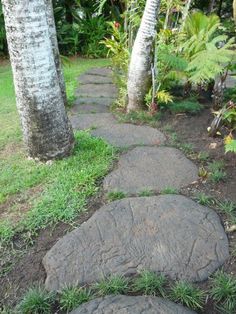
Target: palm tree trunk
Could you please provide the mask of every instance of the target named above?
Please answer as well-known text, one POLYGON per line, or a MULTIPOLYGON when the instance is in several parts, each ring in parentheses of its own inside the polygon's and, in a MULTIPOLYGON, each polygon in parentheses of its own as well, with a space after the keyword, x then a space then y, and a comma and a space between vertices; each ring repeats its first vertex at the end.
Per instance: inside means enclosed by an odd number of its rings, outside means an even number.
POLYGON ((145 96, 149 90, 151 86, 152 82, 152 76, 151 67, 153 60, 153 45, 156 33, 157 16, 159 11, 160 0, 147 0, 145 8, 140 27, 137 34, 133 47, 129 69, 128 82, 128 103, 127 112, 134 111, 144 108, 144 104, 145 96))
POLYGON ((236 0, 234 0, 233 3, 233 16, 235 24, 236 24, 236 0))
POLYGON ((55 158, 61 158, 70 154, 73 147, 74 140, 72 130, 67 117, 54 59, 53 51, 47 19, 45 1, 41 0, 21 1, 23 0, 2 0, 3 5, 7 36, 9 51, 13 73, 17 104, 19 114, 23 131, 23 135, 29 157, 47 160, 55 158))
POLYGON ((58 47, 57 37, 55 24, 53 8, 52 4, 52 0, 45 0, 47 19, 49 28, 50 37, 53 51, 55 64, 57 72, 59 84, 61 89, 62 96, 63 96, 64 103, 66 106, 67 102, 66 87, 63 74, 60 58, 60 55, 58 47))
POLYGON ((183 31, 185 24, 186 20, 189 14, 190 9, 192 2, 192 0, 187 0, 187 2, 184 8, 183 12, 182 21, 181 28, 183 31))

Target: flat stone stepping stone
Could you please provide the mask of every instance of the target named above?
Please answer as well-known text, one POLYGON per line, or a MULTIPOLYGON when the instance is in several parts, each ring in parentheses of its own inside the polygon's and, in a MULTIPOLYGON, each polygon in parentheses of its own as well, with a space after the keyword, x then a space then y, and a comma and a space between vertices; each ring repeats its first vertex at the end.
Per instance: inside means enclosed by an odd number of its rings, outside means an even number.
POLYGON ((134 275, 142 269, 163 273, 171 278, 192 281, 203 281, 225 262, 229 255, 228 240, 217 214, 212 210, 202 206, 183 196, 177 195, 162 195, 160 196, 129 198, 113 202, 101 208, 85 223, 58 241, 42 260, 47 273, 46 286, 47 290, 61 290, 64 286, 81 284, 82 285, 97 282, 105 277, 112 275, 134 275))
POLYGON ((128 147, 136 145, 159 145, 164 143, 166 139, 163 133, 151 127, 145 126, 140 126, 129 124, 116 124, 111 127, 107 126, 108 127, 102 127, 91 131, 91 134, 97 137, 100 137, 104 139, 109 143, 114 146, 121 147, 128 147))
POLYGON ((113 81, 111 76, 103 76, 88 74, 84 74, 79 77, 79 81, 81 85, 90 84, 113 84, 113 81))
POLYGON ((115 85, 107 84, 87 84, 85 85, 81 85, 76 91, 76 95, 79 97, 91 97, 112 98, 116 98, 117 94, 117 87, 116 89, 115 85))
POLYGON ((102 67, 98 68, 94 68, 90 69, 89 70, 85 72, 85 74, 89 74, 95 76, 111 76, 112 74, 112 70, 106 67, 102 67))
POLYGON ((107 126, 113 127, 114 124, 118 122, 116 120, 111 113, 91 113, 89 114, 84 114, 72 116, 70 118, 72 125, 74 129, 85 130, 92 128, 96 128, 100 127, 107 126))
POLYGON ((114 190, 132 194, 132 193, 136 194, 145 190, 151 190, 159 192, 164 189, 169 187, 177 189, 188 185, 197 180, 198 180, 198 169, 195 164, 185 157, 185 156, 179 149, 168 147, 137 147, 122 156, 119 161, 117 169, 113 171, 104 178, 104 189, 109 192, 114 190))
POLYGON ((98 298, 91 301, 82 305, 77 309, 70 313, 72 314, 134 314, 192 314, 196 313, 182 306, 161 298, 156 297, 138 296, 127 296, 119 295, 117 296, 107 296, 103 298, 98 298))
POLYGON ((102 113, 109 112, 109 106, 114 102, 114 98, 91 98, 85 97, 87 98, 77 98, 73 106, 70 111, 72 114, 85 113, 102 113))

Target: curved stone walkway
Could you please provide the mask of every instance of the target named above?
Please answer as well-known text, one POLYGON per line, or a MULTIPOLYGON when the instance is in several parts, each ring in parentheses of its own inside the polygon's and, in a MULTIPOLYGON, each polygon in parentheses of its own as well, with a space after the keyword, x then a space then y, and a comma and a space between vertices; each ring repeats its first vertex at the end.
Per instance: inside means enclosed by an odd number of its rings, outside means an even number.
MULTIPOLYGON (((93 283, 110 275, 131 275, 136 274, 141 270, 149 270, 165 274, 172 279, 182 279, 194 282, 200 282, 206 279, 225 262, 229 255, 228 240, 218 215, 211 209, 201 206, 190 199, 180 195, 164 195, 145 197, 138 197, 139 193, 145 190, 151 190, 157 193, 168 187, 179 189, 198 180, 198 168, 177 149, 169 147, 164 135, 156 129, 146 126, 139 126, 128 124, 119 124, 109 111, 109 106, 114 100, 116 96, 116 89, 112 83, 111 72, 108 68, 92 69, 80 77, 81 83, 77 91, 78 100, 70 116, 74 129, 89 129, 92 135, 103 138, 114 146, 130 148, 120 158, 118 165, 112 172, 105 177, 103 182, 104 192, 122 191, 134 197, 113 202, 100 208, 89 220, 76 229, 59 240, 43 259, 43 263, 47 273, 46 286, 48 290, 57 291, 68 285, 87 284, 93 283)), ((74 313, 126 313, 192 313, 192 312, 160 298, 155 298, 116 296, 107 297, 94 300, 78 308, 74 313)))

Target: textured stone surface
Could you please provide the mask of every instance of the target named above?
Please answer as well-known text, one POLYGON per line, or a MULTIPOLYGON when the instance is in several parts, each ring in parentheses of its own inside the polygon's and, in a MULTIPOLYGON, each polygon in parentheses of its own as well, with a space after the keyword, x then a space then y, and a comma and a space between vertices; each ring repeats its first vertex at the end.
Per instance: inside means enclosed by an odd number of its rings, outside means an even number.
POLYGON ((145 269, 166 274, 173 279, 180 279, 192 281, 203 281, 228 259, 228 240, 217 214, 212 210, 202 206, 183 196, 177 195, 164 195, 150 197, 130 198, 111 203, 101 208, 86 222, 72 232, 60 239, 52 249, 48 252, 43 261, 47 273, 46 286, 48 290, 60 290, 66 285, 75 285, 96 282, 107 276, 113 274, 129 275, 136 274, 138 270, 145 269))
POLYGON ((198 169, 191 161, 186 158, 182 152, 174 148, 166 147, 138 147, 121 156, 118 164, 118 168, 106 176, 104 180, 104 189, 107 191, 111 191, 116 190, 131 193, 137 193, 142 191, 145 189, 149 190, 160 191, 168 187, 179 189, 190 184, 198 179, 198 169))
POLYGON ((91 128, 96 128, 106 126, 114 127, 112 126, 117 122, 111 113, 99 113, 95 114, 91 113, 92 114, 87 114, 75 115, 70 117, 71 122, 74 129, 85 130, 91 128))
POLYGON ((111 76, 103 76, 87 74, 84 74, 79 77, 79 81, 81 85, 90 84, 111 84, 113 83, 112 78, 111 76))
POLYGON ((94 68, 88 70, 88 72, 87 70, 85 74, 89 74, 95 76, 111 76, 112 74, 112 70, 106 67, 103 67, 99 68, 94 68))
POLYGON ((84 304, 77 309, 70 313, 72 314, 193 314, 196 313, 180 305, 174 303, 167 300, 156 297, 134 296, 125 296, 119 295, 117 296, 109 296, 102 298, 95 299, 89 302, 84 304))
POLYGON ((116 98, 117 96, 117 89, 114 85, 110 84, 88 84, 84 85, 81 85, 76 91, 76 95, 79 97, 101 97, 101 98, 105 97, 112 98, 116 98))
POLYGON ((86 97, 84 98, 80 97, 82 98, 77 98, 75 102, 75 105, 79 106, 80 105, 87 105, 91 104, 98 105, 104 105, 109 106, 114 100, 114 98, 110 98, 100 97, 97 98, 93 97, 86 97))
POLYGON ((91 132, 94 136, 100 137, 104 139, 112 145, 119 147, 127 147, 135 145, 159 145, 164 143, 166 139, 162 133, 156 129, 146 126, 140 126, 129 124, 117 124, 110 127, 104 127, 96 129, 91 132))

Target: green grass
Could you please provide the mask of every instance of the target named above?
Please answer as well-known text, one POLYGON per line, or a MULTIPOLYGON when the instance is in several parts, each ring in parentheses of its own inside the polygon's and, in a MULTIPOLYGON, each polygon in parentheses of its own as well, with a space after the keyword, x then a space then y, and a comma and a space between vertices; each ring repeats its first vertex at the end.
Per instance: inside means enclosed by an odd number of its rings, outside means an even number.
POLYGON ((55 294, 51 293, 47 291, 43 288, 39 286, 37 287, 30 288, 24 296, 18 307, 19 308, 19 312, 23 314, 48 314, 52 313, 52 306, 55 300, 55 294))
MULTIPOLYGON (((106 174, 108 170, 114 155, 114 151, 111 147, 101 140, 92 138, 85 132, 77 133, 76 137, 77 143, 72 156, 64 160, 52 162, 52 165, 37 163, 26 158, 23 147, 22 138, 16 106, 14 90, 10 65, 5 65, 0 67, 0 86, 4 86, 0 91, 0 126, 0 167, 1 171, 0 182, 0 204, 6 208, 4 214, 1 218, 0 229, 0 244, 10 241, 15 234, 20 231, 28 231, 28 234, 33 234, 39 229, 55 223, 59 221, 70 221, 74 219, 80 211, 85 209, 87 199, 97 191, 97 180, 106 174), (27 208, 22 214, 21 210, 22 204, 25 204, 27 208)), ((108 65, 109 60, 74 59, 64 69, 68 97, 72 99, 77 85, 77 77, 82 73, 92 67, 98 67, 108 65)))
POLYGON ((162 190, 161 190, 160 194, 164 194, 162 195, 169 194, 179 194, 179 191, 176 189, 171 187, 167 187, 165 188, 162 190))
POLYGON ((157 127, 158 125, 158 121, 159 121, 161 117, 160 113, 159 113, 152 115, 148 113, 150 112, 144 111, 140 111, 138 112, 131 112, 126 114, 120 113, 116 113, 116 115, 118 119, 119 122, 126 123, 131 123, 140 125, 145 124, 147 124, 153 127, 157 127))
POLYGON ((231 301, 236 300, 236 278, 222 271, 217 271, 211 280, 211 288, 210 293, 214 301, 219 302, 228 303, 231 301))
POLYGON ((110 201, 120 200, 126 197, 127 195, 127 194, 121 191, 111 191, 113 192, 109 192, 107 195, 107 199, 110 201))
POLYGON ((147 197, 155 195, 154 191, 148 190, 144 190, 138 193, 139 198, 140 197, 147 197))
POLYGON ((68 288, 64 288, 60 294, 59 299, 60 308, 68 313, 76 308, 80 305, 84 303, 89 301, 91 297, 91 291, 84 288, 72 287, 66 287, 68 288))
POLYGON ((129 288, 129 281, 125 277, 117 275, 113 275, 115 276, 110 276, 110 277, 99 282, 94 285, 94 289, 96 290, 98 295, 103 296, 111 294, 119 295, 117 294, 123 294, 127 292, 129 288))
POLYGON ((182 281, 178 281, 180 282, 177 282, 172 286, 170 295, 171 299, 175 302, 179 302, 184 305, 192 309, 196 310, 200 310, 203 308, 204 300, 204 292, 198 288, 187 282, 182 281))
POLYGON ((227 175, 227 174, 224 170, 224 162, 221 160, 217 161, 214 161, 210 163, 208 163, 209 174, 209 178, 213 183, 217 183, 226 179, 227 175))
POLYGON ((202 192, 201 192, 197 194, 196 199, 199 204, 206 206, 210 206, 214 204, 214 199, 210 196, 209 196, 202 192))
POLYGON ((184 101, 174 102, 167 105, 169 106, 164 106, 169 109, 170 109, 171 112, 175 114, 180 113, 187 113, 196 114, 200 112, 202 110, 203 106, 197 101, 183 100, 184 101))
POLYGON ((153 272, 147 271, 142 271, 139 277, 138 277, 134 280, 133 289, 131 289, 135 292, 141 292, 145 294, 146 295, 158 295, 164 297, 165 297, 165 285, 167 281, 164 275, 160 274, 160 275, 153 272))
MULTIPOLYGON (((87 199, 97 192, 97 180, 106 174, 114 157, 114 152, 113 148, 100 139, 94 138, 85 132, 78 132, 76 135, 76 144, 73 155, 66 159, 55 161, 51 166, 40 163, 36 163, 23 158, 19 159, 21 166, 17 167, 17 162, 9 174, 9 159, 3 164, 1 180, 4 180, 3 189, 4 196, 11 191, 11 193, 23 190, 29 186, 30 174, 28 177, 28 171, 30 170, 31 177, 36 178, 42 174, 41 179, 43 179, 44 190, 41 195, 34 200, 29 211, 22 220, 14 228, 15 232, 20 231, 27 231, 33 234, 39 229, 44 228, 49 225, 62 221, 68 222, 73 220, 81 211, 85 210, 87 199)), ((3 235, 2 241, 9 239, 13 232, 11 226, 3 227, 1 223, 0 228, 0 236, 3 235), (9 229, 9 235, 7 234, 9 229)), ((38 179, 32 181, 34 184, 39 183, 38 179)))

